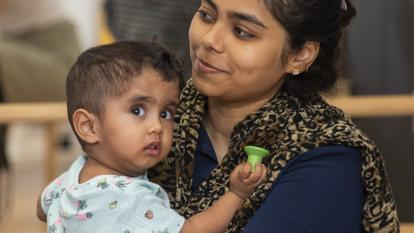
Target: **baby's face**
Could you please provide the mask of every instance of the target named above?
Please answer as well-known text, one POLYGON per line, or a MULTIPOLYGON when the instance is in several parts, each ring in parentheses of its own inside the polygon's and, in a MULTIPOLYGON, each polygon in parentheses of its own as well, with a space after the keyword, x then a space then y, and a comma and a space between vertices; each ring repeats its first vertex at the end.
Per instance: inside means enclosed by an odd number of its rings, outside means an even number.
POLYGON ((138 77, 134 79, 126 92, 119 97, 111 98, 106 102, 105 111, 101 119, 101 139, 99 143, 99 152, 98 156, 104 159, 109 167, 125 175, 134 176, 144 173, 148 168, 152 167, 166 157, 170 150, 172 143, 173 120, 179 100, 179 85, 178 80, 170 81, 162 81, 160 74, 152 69, 145 69, 138 77))

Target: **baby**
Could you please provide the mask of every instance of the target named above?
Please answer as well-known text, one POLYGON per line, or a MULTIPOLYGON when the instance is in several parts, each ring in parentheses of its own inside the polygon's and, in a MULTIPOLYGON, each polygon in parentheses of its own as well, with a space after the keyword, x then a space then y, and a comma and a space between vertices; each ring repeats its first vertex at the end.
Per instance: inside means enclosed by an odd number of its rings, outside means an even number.
POLYGON ((239 164, 230 175, 230 189, 208 209, 187 219, 181 216, 170 208, 168 196, 160 186, 149 181, 146 176, 146 171, 164 159, 171 150, 174 115, 179 102, 180 89, 184 83, 179 64, 167 50, 155 42, 129 42, 125 41, 91 48, 80 55, 67 76, 67 108, 69 120, 73 130, 85 153, 79 157, 68 170, 50 184, 39 197, 37 214, 40 220, 47 221, 49 233, 66 232, 108 232, 113 233, 152 232, 224 232, 236 211, 241 207, 245 200, 266 177, 266 168, 262 165, 257 166, 255 172, 251 173, 249 165, 239 164))

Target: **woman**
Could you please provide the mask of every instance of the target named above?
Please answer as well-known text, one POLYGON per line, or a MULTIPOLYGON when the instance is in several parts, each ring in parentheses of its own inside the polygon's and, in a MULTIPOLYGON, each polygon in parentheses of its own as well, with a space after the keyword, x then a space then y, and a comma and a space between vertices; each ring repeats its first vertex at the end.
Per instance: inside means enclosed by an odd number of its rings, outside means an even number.
POLYGON ((334 86, 337 77, 336 62, 341 31, 356 13, 350 0, 203 0, 189 30, 190 50, 193 65, 192 72, 193 76, 183 91, 181 103, 176 116, 178 125, 175 135, 175 149, 170 158, 163 164, 164 174, 152 174, 171 195, 174 207, 182 214, 188 217, 207 207, 228 189, 229 172, 239 163, 247 158, 242 148, 248 144, 267 148, 272 154, 264 163, 268 168, 268 182, 260 186, 251 196, 229 225, 228 232, 398 232, 399 226, 394 199, 381 156, 374 145, 351 121, 342 111, 325 103, 318 93, 334 86))

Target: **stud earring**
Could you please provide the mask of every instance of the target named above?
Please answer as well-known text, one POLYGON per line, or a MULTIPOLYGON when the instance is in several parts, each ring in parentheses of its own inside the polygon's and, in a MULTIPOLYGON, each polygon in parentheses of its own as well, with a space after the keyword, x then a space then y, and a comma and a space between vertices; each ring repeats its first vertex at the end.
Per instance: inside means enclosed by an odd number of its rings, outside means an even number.
POLYGON ((300 74, 300 71, 298 69, 294 69, 292 73, 294 76, 295 74, 295 76, 300 74))

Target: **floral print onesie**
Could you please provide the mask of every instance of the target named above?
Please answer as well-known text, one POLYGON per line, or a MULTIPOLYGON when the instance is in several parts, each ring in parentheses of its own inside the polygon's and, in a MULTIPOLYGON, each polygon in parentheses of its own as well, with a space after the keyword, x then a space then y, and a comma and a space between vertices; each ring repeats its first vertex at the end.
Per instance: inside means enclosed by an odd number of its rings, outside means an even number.
POLYGON ((79 174, 87 158, 81 155, 71 166, 69 170, 64 173, 50 184, 42 193, 41 198, 41 203, 43 210, 47 216, 48 233, 69 233, 74 232, 103 233, 107 232, 114 233, 173 233, 180 231, 184 223, 185 219, 170 208, 168 197, 166 193, 159 185, 149 182, 145 175, 133 177, 110 175, 104 175, 95 177, 84 183, 79 183, 79 174))

